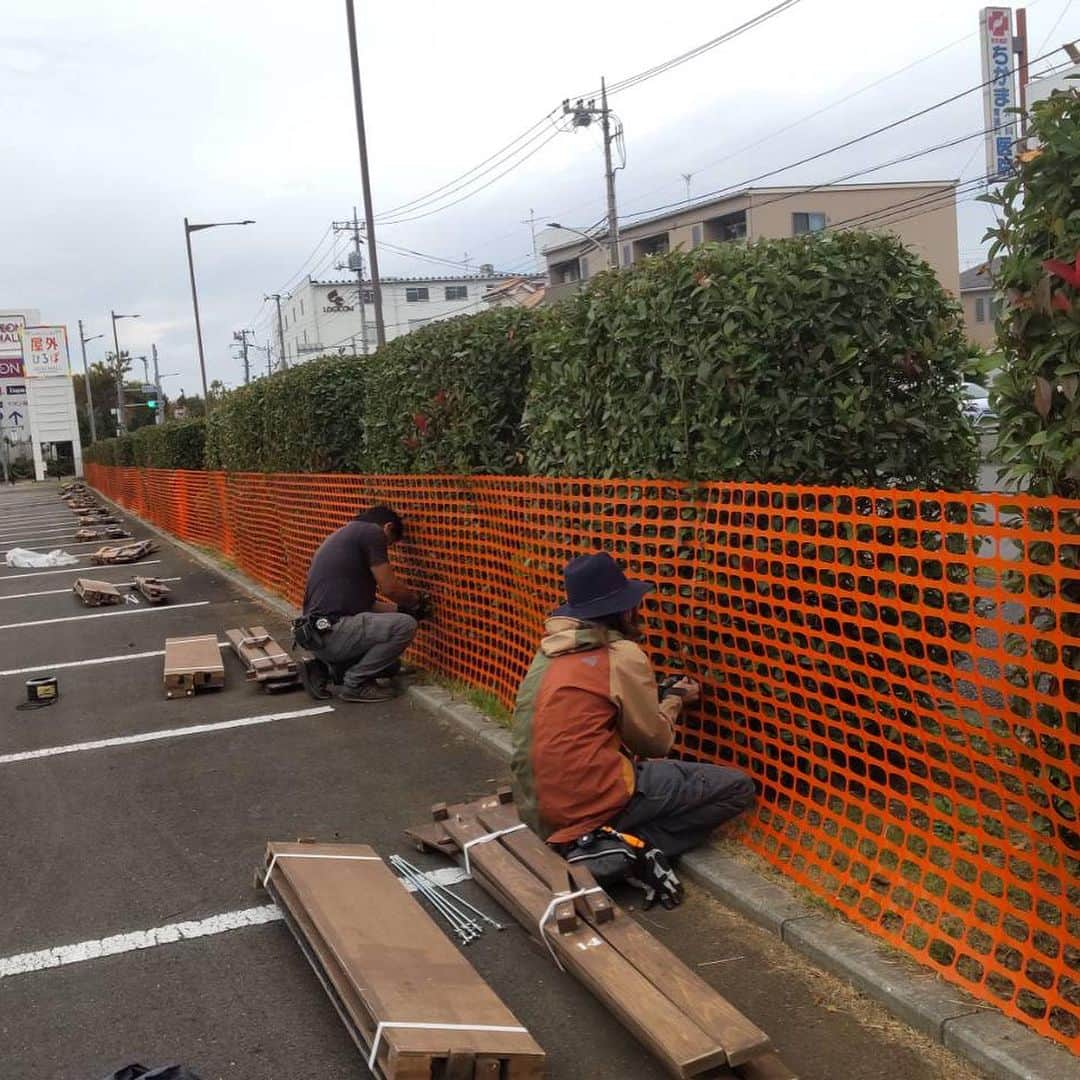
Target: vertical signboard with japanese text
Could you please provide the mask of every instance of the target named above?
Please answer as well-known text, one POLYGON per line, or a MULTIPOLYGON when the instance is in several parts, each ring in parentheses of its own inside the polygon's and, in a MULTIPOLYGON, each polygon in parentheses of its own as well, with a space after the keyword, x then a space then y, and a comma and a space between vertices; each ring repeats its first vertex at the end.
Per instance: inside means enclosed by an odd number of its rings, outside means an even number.
POLYGON ((68 459, 78 475, 83 470, 77 413, 69 362, 66 326, 41 326, 31 325, 26 327, 23 336, 23 360, 32 449, 36 476, 39 480, 44 479, 48 463, 68 459))
POLYGON ((27 327, 24 333, 23 364, 26 377, 33 378, 70 375, 66 327, 62 326, 27 327))
POLYGON ((1010 111, 1016 107, 1016 80, 1014 74, 1012 19, 1012 8, 990 7, 983 9, 980 16, 980 35, 984 92, 984 114, 986 133, 987 180, 1004 179, 1013 172, 1014 145, 1016 138, 1016 114, 1010 111))

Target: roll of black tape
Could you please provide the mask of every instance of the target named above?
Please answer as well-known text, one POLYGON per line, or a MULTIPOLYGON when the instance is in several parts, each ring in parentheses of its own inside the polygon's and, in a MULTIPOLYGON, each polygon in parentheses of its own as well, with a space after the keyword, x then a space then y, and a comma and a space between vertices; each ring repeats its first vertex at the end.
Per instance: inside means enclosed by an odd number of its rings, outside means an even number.
POLYGON ((20 705, 20 709, 38 708, 54 704, 59 697, 58 680, 55 676, 43 676, 26 680, 27 701, 20 705))

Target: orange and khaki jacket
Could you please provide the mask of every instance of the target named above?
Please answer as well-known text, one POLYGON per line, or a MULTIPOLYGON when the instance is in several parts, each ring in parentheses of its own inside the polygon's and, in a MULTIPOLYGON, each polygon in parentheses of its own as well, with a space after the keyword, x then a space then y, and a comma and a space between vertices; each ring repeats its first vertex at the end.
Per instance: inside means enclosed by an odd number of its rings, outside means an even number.
POLYGON ((610 823, 627 804, 636 789, 633 757, 665 757, 673 742, 673 725, 682 705, 677 695, 659 702, 653 669, 643 650, 614 630, 564 616, 548 619, 540 648, 519 691, 514 715, 512 768, 517 805, 521 818, 550 843, 569 843, 598 826, 610 823))

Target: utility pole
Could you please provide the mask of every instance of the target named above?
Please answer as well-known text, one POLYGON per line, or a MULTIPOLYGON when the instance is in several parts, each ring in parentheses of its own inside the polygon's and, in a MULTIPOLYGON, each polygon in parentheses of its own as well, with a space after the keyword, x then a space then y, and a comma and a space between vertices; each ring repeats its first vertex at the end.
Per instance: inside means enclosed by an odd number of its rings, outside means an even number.
POLYGON ((246 329, 232 333, 234 341, 239 342, 242 352, 242 358, 244 373, 244 384, 248 385, 250 381, 250 368, 248 350, 249 346, 248 339, 248 334, 254 332, 246 329))
POLYGON ((346 8, 359 154, 360 160, 368 251, 374 303, 376 342, 378 348, 384 346, 386 341, 377 253, 364 120, 353 0, 346 0, 346 8))
MULTIPOLYGON (((282 294, 276 293, 264 296, 266 300, 273 299, 276 303, 278 327, 278 333, 280 352, 280 365, 282 370, 288 370, 288 365, 285 350, 285 343, 283 333, 283 321, 281 307, 282 294)), ((269 364, 269 352, 268 354, 268 366, 269 364)))
POLYGON ((1018 102, 1020 109, 1019 119, 1021 140, 1019 150, 1027 150, 1026 140, 1028 123, 1027 110, 1027 86, 1029 79, 1029 54, 1026 9, 1021 8, 1016 11, 1016 33, 1013 40, 1014 53, 1019 56, 1018 68, 1019 84, 1018 102))
MULTIPOLYGON (((347 268, 357 272, 358 308, 360 316, 361 350, 363 355, 367 356, 369 351, 365 303, 364 298, 364 267, 361 240, 361 234, 357 209, 354 205, 352 221, 332 222, 332 227, 335 232, 351 232, 353 237, 354 251, 350 253, 347 268)), ((355 338, 353 338, 353 355, 356 355, 355 338)), ((346 267, 339 265, 337 269, 346 269, 346 267)))
POLYGON ((595 116, 599 116, 601 121, 605 164, 605 177, 607 208, 609 265, 614 268, 619 267, 619 238, 615 186, 615 180, 611 149, 612 143, 622 135, 621 123, 612 133, 611 124, 612 114, 607 102, 606 81, 601 77, 601 103, 598 109, 594 98, 585 103, 581 98, 572 106, 567 98, 563 103, 563 113, 571 116, 573 127, 588 127, 595 116))
POLYGON ((152 355, 154 375, 154 384, 156 392, 157 407, 155 411, 155 426, 164 423, 164 403, 162 395, 160 378, 158 353, 156 344, 152 344, 152 355))
POLYGON ((86 338, 81 318, 78 322, 81 349, 84 372, 84 383, 86 394, 90 436, 91 445, 96 441, 96 425, 92 395, 91 382, 89 374, 86 352, 86 345, 88 341, 103 337, 101 334, 86 338))

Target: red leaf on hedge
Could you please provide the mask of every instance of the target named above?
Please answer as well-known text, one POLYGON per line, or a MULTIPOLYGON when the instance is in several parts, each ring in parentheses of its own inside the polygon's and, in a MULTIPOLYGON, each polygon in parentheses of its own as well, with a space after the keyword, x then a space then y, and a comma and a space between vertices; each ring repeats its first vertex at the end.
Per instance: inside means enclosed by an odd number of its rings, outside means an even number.
POLYGON ((445 404, 448 396, 445 389, 440 389, 434 397, 434 403, 441 406, 445 404))
POLYGON ((1040 376, 1035 378, 1034 406, 1041 418, 1045 421, 1050 413, 1053 389, 1049 381, 1040 376))
POLYGON ((420 413, 418 413, 413 416, 413 421, 418 430, 423 434, 426 434, 428 427, 428 418, 420 413))
POLYGON ((1060 278, 1075 288, 1080 288, 1080 254, 1078 252, 1075 265, 1071 265, 1060 260, 1054 259, 1044 260, 1041 265, 1047 272, 1060 278))
POLYGON ((1071 312, 1072 306, 1067 297, 1062 292, 1055 292, 1051 298, 1051 306, 1056 309, 1065 313, 1071 312))

